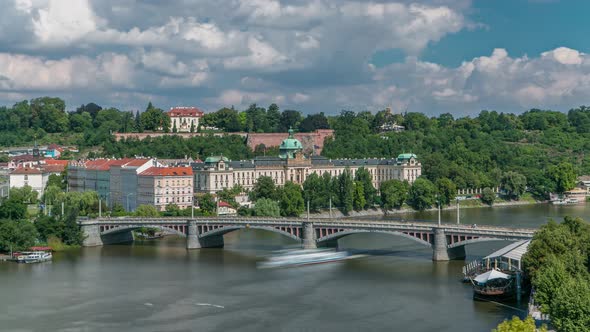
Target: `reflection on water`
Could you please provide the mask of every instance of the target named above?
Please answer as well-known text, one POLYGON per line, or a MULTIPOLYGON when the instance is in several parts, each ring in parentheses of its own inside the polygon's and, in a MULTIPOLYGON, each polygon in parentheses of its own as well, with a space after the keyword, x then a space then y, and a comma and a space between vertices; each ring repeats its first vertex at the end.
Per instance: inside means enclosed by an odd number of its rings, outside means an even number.
MULTIPOLYGON (((487 302, 473 301, 471 286, 460 283, 462 261, 432 263, 431 250, 405 238, 382 234, 364 233, 343 238, 339 244, 345 249, 369 249, 383 254, 355 260, 290 269, 260 270, 255 267, 261 254, 297 244, 292 240, 277 234, 257 230, 241 230, 225 235, 225 249, 209 249, 186 252, 184 239, 173 237, 131 244, 89 248, 54 254, 53 263, 27 264, 0 263, 0 324, 2 331, 275 331, 393 331, 489 331, 503 319, 516 315, 523 315, 521 311, 487 302)), ((565 214, 589 215, 587 207, 564 207, 537 206, 501 209, 463 210, 463 219, 479 224, 534 226, 544 223, 549 217, 560 218, 565 214)), ((485 255, 506 244, 500 241, 469 245, 466 252, 471 258, 485 255)), ((437 216, 427 213, 418 215, 424 219, 433 219, 437 216)), ((446 212, 446 219, 453 219, 452 212, 446 212)))

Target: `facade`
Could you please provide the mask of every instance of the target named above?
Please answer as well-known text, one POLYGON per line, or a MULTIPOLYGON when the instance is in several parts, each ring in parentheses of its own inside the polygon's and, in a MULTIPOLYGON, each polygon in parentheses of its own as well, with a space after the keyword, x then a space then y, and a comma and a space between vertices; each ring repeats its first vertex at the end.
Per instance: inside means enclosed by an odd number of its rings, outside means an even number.
POLYGON ((223 201, 219 201, 218 203, 217 210, 217 215, 229 215, 229 216, 233 215, 237 215, 237 210, 228 203, 223 201))
POLYGON ((28 185, 31 187, 41 195, 45 188, 50 175, 54 174, 59 175, 64 169, 64 167, 57 165, 45 165, 47 166, 35 167, 24 167, 18 168, 11 172, 9 176, 9 186, 12 188, 20 188, 28 185))
POLYGON ((252 160, 242 161, 232 161, 222 156, 216 156, 208 157, 204 162, 192 164, 195 179, 194 184, 196 193, 214 193, 240 184, 245 190, 251 190, 259 177, 266 176, 271 177, 276 185, 283 185, 288 181, 302 184, 310 174, 315 173, 321 176, 326 172, 332 176, 339 176, 348 168, 353 176, 359 168, 363 167, 372 175, 374 188, 379 189, 381 182, 394 179, 412 182, 421 175, 421 165, 415 154, 400 154, 397 158, 387 159, 329 159, 324 157, 316 156, 309 158, 304 157, 302 144, 294 137, 291 130, 289 136, 281 143, 279 157, 258 157, 252 160))
POLYGON ((195 107, 175 107, 170 109, 167 113, 170 119, 170 128, 172 131, 175 127, 177 132, 191 132, 191 128, 193 129, 192 132, 196 132, 199 126, 199 120, 204 116, 204 112, 195 107))
POLYGON ((137 205, 153 205, 160 211, 164 211, 167 204, 176 204, 179 208, 183 209, 191 207, 193 203, 193 172, 191 167, 151 167, 138 174, 137 189, 137 205))

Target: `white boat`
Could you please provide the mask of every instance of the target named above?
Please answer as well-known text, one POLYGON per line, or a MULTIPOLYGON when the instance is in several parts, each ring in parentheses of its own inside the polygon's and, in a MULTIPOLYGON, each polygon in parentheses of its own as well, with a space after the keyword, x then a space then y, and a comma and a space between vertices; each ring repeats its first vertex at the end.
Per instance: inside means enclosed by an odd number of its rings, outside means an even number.
POLYGON ((575 198, 568 198, 564 199, 559 199, 551 201, 552 204, 557 205, 571 205, 578 204, 579 202, 579 200, 575 198))
POLYGON ((52 260, 52 254, 51 252, 41 251, 34 251, 32 252, 22 252, 17 258, 17 262, 22 263, 35 263, 48 261, 52 260))
POLYGON ((306 249, 302 250, 281 251, 276 255, 270 257, 265 261, 258 264, 259 268, 268 268, 291 267, 332 262, 344 260, 351 257, 348 252, 342 251, 337 251, 329 249, 306 249))

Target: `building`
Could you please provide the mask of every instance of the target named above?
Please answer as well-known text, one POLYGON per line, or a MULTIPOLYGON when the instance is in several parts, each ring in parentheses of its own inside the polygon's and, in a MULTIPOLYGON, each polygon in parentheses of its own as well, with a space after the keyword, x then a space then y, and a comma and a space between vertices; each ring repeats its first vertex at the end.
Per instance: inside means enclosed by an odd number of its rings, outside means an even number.
POLYGON ((197 132, 199 125, 199 120, 204 116, 204 112, 195 107, 175 107, 170 109, 167 113, 171 121, 170 122, 171 130, 176 129, 177 132, 197 132))
POLYGON ((222 156, 210 156, 204 162, 192 164, 195 179, 194 184, 196 193, 214 193, 240 184, 245 190, 251 190, 259 177, 266 176, 271 177, 276 185, 283 185, 288 181, 302 184, 309 175, 313 173, 320 175, 327 173, 331 176, 338 176, 349 169, 353 177, 359 168, 364 168, 372 175, 374 188, 379 189, 381 183, 388 180, 395 179, 412 182, 421 175, 421 165, 415 154, 400 154, 397 158, 387 159, 330 159, 318 156, 306 158, 303 153, 303 146, 300 141, 295 138, 291 129, 288 136, 279 146, 279 157, 258 157, 252 160, 232 161, 222 156))
POLYGON ((65 167, 60 165, 43 165, 45 166, 33 167, 21 167, 12 171, 9 176, 9 184, 10 188, 21 188, 25 186, 29 186, 41 195, 45 188, 50 175, 54 174, 59 176, 64 171, 65 167))
POLYGON ((106 199, 108 205, 119 204, 129 211, 134 211, 137 206, 137 196, 138 174, 151 167, 163 166, 154 159, 148 159, 124 158, 122 159, 101 159, 78 161, 71 162, 68 166, 68 182, 70 190, 79 192, 90 191, 96 191, 101 198, 106 199))
POLYGON ((137 205, 153 205, 160 211, 164 211, 167 205, 174 204, 183 209, 191 207, 193 203, 193 171, 191 167, 151 167, 138 174, 137 197, 137 205))
POLYGON ((229 215, 229 216, 233 215, 237 215, 237 210, 232 206, 228 203, 224 201, 220 201, 218 202, 217 211, 217 215, 229 215))

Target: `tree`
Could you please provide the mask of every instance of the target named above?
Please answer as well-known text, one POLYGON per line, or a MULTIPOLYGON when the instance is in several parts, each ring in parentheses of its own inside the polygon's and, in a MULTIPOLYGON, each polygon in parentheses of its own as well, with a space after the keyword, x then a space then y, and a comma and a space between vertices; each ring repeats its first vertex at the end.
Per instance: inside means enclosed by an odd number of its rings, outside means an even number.
POLYGON ((140 133, 143 132, 143 126, 141 121, 141 117, 139 111, 136 111, 135 116, 135 124, 134 126, 136 131, 140 133))
POLYGON ((329 124, 327 119, 323 112, 317 114, 309 114, 299 125, 299 132, 312 132, 319 129, 329 129, 329 124))
POLYGON ((3 251, 28 249, 30 247, 35 244, 36 239, 38 235, 37 231, 31 222, 23 220, 10 220, 0 222, 0 247, 3 251))
POLYGON ((414 182, 409 190, 408 197, 408 204, 416 210, 422 211, 433 206, 436 200, 435 196, 436 194, 436 188, 434 184, 430 181, 424 178, 417 178, 414 182))
POLYGON ((9 219, 13 220, 24 219, 27 213, 27 206, 23 202, 16 199, 12 197, 8 199, 4 200, 0 206, 0 219, 9 219))
POLYGON ((447 178, 441 178, 436 181, 437 195, 438 193, 440 202, 443 205, 449 205, 451 201, 455 199, 457 192, 457 188, 451 180, 447 178))
POLYGON ((482 202, 490 206, 492 206, 496 198, 496 194, 491 188, 487 187, 482 190, 481 198, 480 198, 482 202))
POLYGON ((150 205, 139 205, 136 209, 135 214, 136 216, 143 217, 156 217, 160 215, 159 212, 154 206, 150 205))
POLYGON ((302 195, 301 187, 297 184, 290 181, 287 181, 283 187, 279 191, 279 204, 281 211, 281 215, 285 216, 289 216, 298 217, 303 213, 304 209, 304 203, 302 195))
POLYGON ((279 122, 279 129, 278 127, 279 132, 286 132, 291 128, 297 128, 302 118, 302 114, 298 111, 292 110, 286 110, 281 113, 281 116, 279 122))
POLYGON ((525 191, 526 187, 526 177, 519 173, 510 171, 505 173, 504 173, 501 179, 501 187, 506 193, 509 198, 518 200, 525 191))
POLYGON ((207 193, 203 195, 198 199, 200 209, 204 212, 208 214, 213 214, 216 210, 216 204, 213 195, 207 193))
POLYGON ((510 320, 505 320, 497 326, 498 327, 492 331, 495 332, 545 332, 547 331, 546 327, 542 327, 542 328, 538 330, 536 329, 535 320, 530 316, 528 316, 523 320, 516 316, 515 316, 510 320))
POLYGON ((392 180, 389 180, 382 182, 380 187, 381 197, 381 207, 385 210, 399 209, 407 199, 410 186, 407 181, 392 180))
POLYGON ((565 192, 574 188, 576 184, 577 178, 574 168, 572 164, 567 162, 562 162, 555 166, 550 167, 548 171, 549 177, 554 181, 556 185, 556 189, 557 193, 561 193, 565 192))
POLYGON ((278 202, 266 198, 262 198, 257 200, 254 208, 254 212, 256 216, 260 216, 279 217, 281 214, 281 210, 278 202))
POLYGON ((366 207, 366 203, 364 189, 363 183, 360 181, 354 181, 353 186, 353 206, 354 210, 359 211, 365 208, 366 207))
POLYGON ((276 187, 271 177, 265 176, 261 176, 263 177, 259 177, 257 181, 249 195, 252 201, 256 201, 261 198, 274 199, 276 198, 276 187))
POLYGON ((372 176, 368 170, 361 166, 355 173, 355 180, 361 183, 363 187, 364 196, 365 204, 364 209, 368 208, 372 206, 375 202, 376 189, 373 186, 373 180, 372 176))
POLYGON ((323 184, 322 179, 315 173, 311 173, 306 179, 303 184, 303 198, 306 203, 309 202, 310 210, 317 213, 321 208, 326 207, 328 198, 325 193, 323 184))
POLYGON ((349 169, 344 169, 346 170, 337 177, 335 182, 338 201, 341 212, 346 215, 353 210, 354 190, 354 183, 349 169))
POLYGON ((566 280, 559 287, 555 292, 555 296, 552 300, 550 313, 551 321, 558 331, 570 332, 587 331, 590 326, 590 279, 581 277, 573 277, 566 280))

